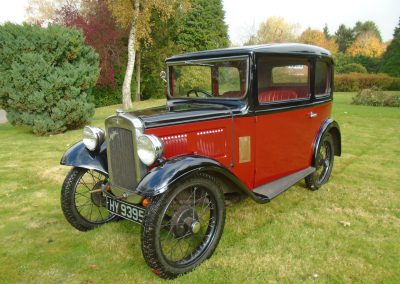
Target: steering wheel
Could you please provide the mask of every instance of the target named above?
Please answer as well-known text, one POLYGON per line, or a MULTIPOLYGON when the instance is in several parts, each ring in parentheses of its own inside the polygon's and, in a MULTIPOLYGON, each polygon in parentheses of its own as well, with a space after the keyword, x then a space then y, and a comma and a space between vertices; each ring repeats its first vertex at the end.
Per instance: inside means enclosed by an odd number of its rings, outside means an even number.
POLYGON ((187 93, 187 97, 189 97, 191 93, 193 93, 197 96, 195 97, 199 97, 199 96, 198 92, 199 93, 203 94, 205 97, 212 97, 212 94, 211 94, 205 90, 200 88, 192 88, 194 89, 190 89, 187 93))

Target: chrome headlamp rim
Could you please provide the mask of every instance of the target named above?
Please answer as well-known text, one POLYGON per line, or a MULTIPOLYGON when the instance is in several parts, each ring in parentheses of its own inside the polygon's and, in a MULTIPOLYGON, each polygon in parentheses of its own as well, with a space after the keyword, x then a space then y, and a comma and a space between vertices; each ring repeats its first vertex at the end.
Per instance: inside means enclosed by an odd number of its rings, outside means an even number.
POLYGON ((103 130, 97 127, 93 126, 85 126, 83 129, 83 142, 86 148, 90 151, 95 151, 99 150, 102 143, 104 142, 105 138, 105 134, 103 130))
POLYGON ((158 159, 161 158, 163 153, 164 147, 162 140, 156 136, 151 134, 141 134, 137 139, 137 153, 139 157, 139 158, 145 165, 150 166, 158 159), (143 148, 148 146, 152 147, 151 148, 151 152, 149 152, 149 149, 145 149, 143 148))

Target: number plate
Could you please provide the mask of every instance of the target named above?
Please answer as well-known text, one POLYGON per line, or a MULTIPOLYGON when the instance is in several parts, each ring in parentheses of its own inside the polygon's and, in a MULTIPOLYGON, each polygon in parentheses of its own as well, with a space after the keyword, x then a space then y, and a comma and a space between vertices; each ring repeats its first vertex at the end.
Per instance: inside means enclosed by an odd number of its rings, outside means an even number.
POLYGON ((116 215, 134 222, 141 224, 143 220, 144 214, 145 209, 136 205, 113 199, 106 196, 107 206, 107 210, 116 215))

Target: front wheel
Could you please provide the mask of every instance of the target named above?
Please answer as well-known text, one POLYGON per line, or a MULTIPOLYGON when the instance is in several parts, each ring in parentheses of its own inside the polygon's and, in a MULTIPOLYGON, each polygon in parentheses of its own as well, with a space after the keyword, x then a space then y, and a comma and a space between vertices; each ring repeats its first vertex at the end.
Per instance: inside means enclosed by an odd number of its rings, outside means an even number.
POLYGON ((308 189, 312 190, 316 190, 318 189, 329 180, 332 171, 334 159, 334 145, 332 137, 329 133, 323 137, 321 142, 317 150, 316 163, 316 171, 305 178, 306 185, 308 189))
POLYGON ((143 255, 147 263, 155 273, 164 278, 172 278, 190 271, 212 255, 219 242, 224 226, 225 218, 224 195, 216 180, 212 176, 205 174, 198 174, 181 181, 164 194, 154 197, 146 211, 143 223, 141 237, 143 255))
POLYGON ((61 207, 65 217, 72 226, 81 231, 86 231, 108 222, 116 218, 116 215, 111 214, 106 208, 106 200, 101 190, 101 186, 107 182, 107 177, 101 173, 91 170, 80 168, 73 168, 68 174, 63 184, 61 192, 61 207))

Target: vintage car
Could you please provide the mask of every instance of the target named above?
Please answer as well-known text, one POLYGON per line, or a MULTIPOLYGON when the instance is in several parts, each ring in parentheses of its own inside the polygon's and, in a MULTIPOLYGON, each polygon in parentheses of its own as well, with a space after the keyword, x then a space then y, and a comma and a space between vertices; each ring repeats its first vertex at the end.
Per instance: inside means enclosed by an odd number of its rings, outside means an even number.
POLYGON ((61 194, 62 210, 67 220, 78 230, 85 231, 121 217, 141 224, 141 247, 144 258, 154 273, 164 278, 172 278, 191 270, 210 257, 217 246, 224 228, 225 214, 225 197, 237 194, 245 195, 258 203, 266 203, 302 179, 310 190, 316 190, 329 180, 335 157, 341 155, 341 136, 338 124, 331 117, 333 94, 333 60, 328 50, 314 46, 299 44, 273 44, 268 45, 195 52, 171 57, 166 60, 166 69, 161 76, 167 83, 167 102, 165 106, 130 112, 119 111, 105 120, 105 131, 92 126, 86 126, 83 131, 83 140, 72 146, 61 159, 61 164, 73 167, 63 183, 61 194))

